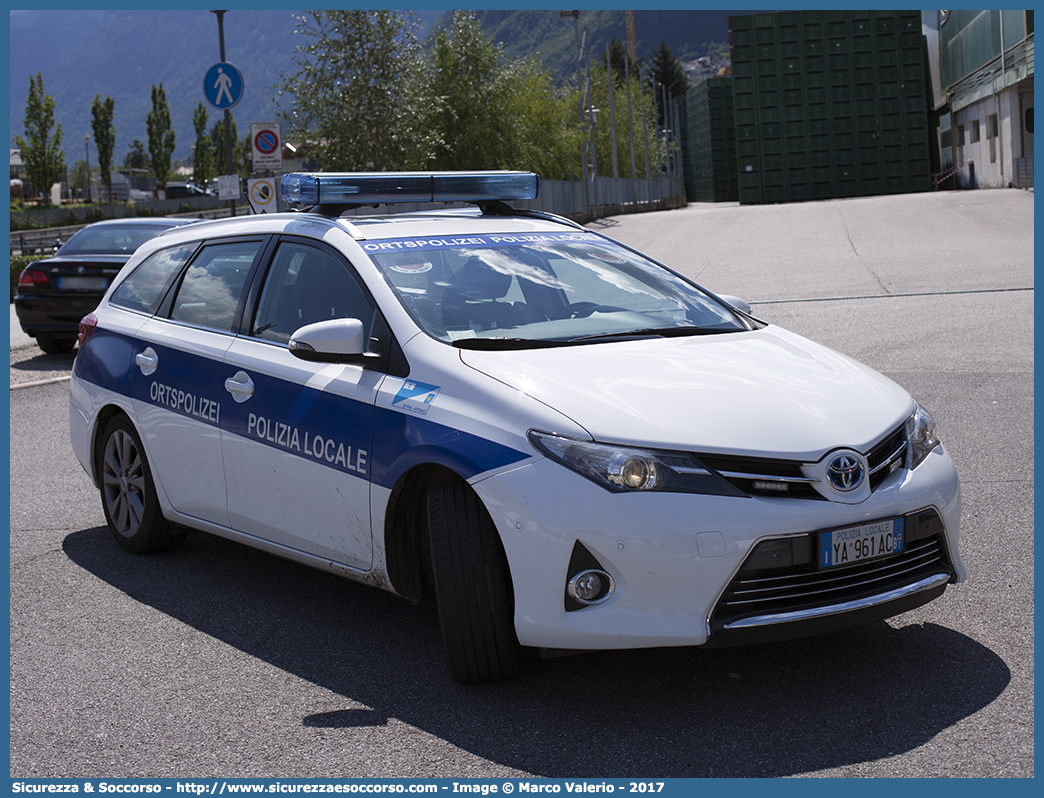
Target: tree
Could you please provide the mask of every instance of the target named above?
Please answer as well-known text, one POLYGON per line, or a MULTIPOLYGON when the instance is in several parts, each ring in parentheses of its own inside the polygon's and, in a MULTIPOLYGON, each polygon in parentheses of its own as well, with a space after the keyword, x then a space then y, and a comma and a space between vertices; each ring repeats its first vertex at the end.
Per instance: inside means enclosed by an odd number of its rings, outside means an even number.
POLYGON ((232 158, 231 166, 227 166, 224 114, 211 128, 209 134, 209 145, 212 153, 214 172, 218 175, 225 175, 238 174, 243 177, 248 177, 252 169, 252 143, 249 135, 239 139, 235 118, 232 114, 228 114, 230 123, 232 158))
POLYGON ((570 171, 578 144, 575 128, 569 124, 572 102, 567 108, 562 93, 555 89, 552 79, 535 58, 508 62, 499 46, 485 33, 472 12, 457 11, 454 15, 451 27, 439 33, 432 44, 433 95, 436 99, 435 123, 441 132, 442 143, 436 150, 434 168, 450 170, 483 169, 525 169, 538 172, 548 178, 563 177, 570 171))
POLYGON ((347 10, 314 11, 298 18, 296 34, 309 43, 295 47, 294 61, 300 69, 291 75, 282 75, 278 93, 274 100, 280 114, 288 123, 288 136, 308 141, 316 160, 327 170, 361 171, 419 169, 429 165, 438 142, 431 120, 436 105, 430 92, 430 73, 416 37, 420 22, 412 12, 347 10))
MULTIPOLYGON (((90 184, 93 170, 89 168, 87 160, 78 160, 68 169, 68 181, 71 189, 86 187, 90 184)), ((86 191, 83 198, 86 199, 86 191)))
MULTIPOLYGON (((612 67, 614 75, 614 82, 622 86, 627 78, 638 75, 639 67, 638 63, 630 57, 625 44, 621 42, 614 35, 609 44, 609 58, 608 62, 612 67)), ((600 58, 603 68, 607 65, 606 53, 602 52, 600 58)))
POLYGON ((26 174, 36 191, 43 193, 46 204, 50 203, 50 187, 61 179, 65 164, 61 143, 63 135, 62 127, 54 121, 55 100, 44 92, 42 72, 38 72, 35 77, 31 76, 24 123, 25 137, 15 136, 15 142, 26 168, 26 174))
POLYGON ((434 68, 433 95, 440 100, 435 122, 444 135, 436 159, 436 167, 440 169, 496 168, 498 142, 495 127, 499 127, 503 95, 498 91, 501 51, 484 33, 472 14, 458 11, 454 14, 451 28, 440 32, 433 43, 432 56, 434 68))
POLYGON ((595 128, 597 168, 599 174, 605 176, 614 174, 612 139, 611 108, 615 109, 617 168, 621 177, 629 177, 632 173, 631 151, 632 135, 634 148, 634 173, 637 178, 651 178, 660 174, 666 152, 662 137, 657 134, 656 103, 648 85, 641 85, 641 80, 636 71, 629 71, 629 85, 613 71, 612 107, 609 96, 609 75, 603 58, 602 64, 592 70, 592 103, 600 110, 595 128), (647 144, 649 172, 645 170, 647 144), (631 109, 628 113, 628 90, 630 94, 631 109), (633 131, 629 128, 633 122, 633 131))
POLYGON ((233 156, 234 162, 238 162, 237 173, 242 177, 249 177, 253 166, 253 161, 252 144, 250 135, 249 134, 238 141, 233 140, 233 156))
POLYGON ((123 161, 123 166, 127 168, 146 170, 149 168, 149 161, 148 156, 145 151, 144 145, 139 139, 134 139, 123 161))
POLYGON ((213 152, 216 174, 223 175, 238 173, 238 159, 237 154, 238 138, 237 125, 234 117, 231 113, 226 116, 230 120, 229 128, 231 133, 232 151, 232 166, 228 165, 225 131, 225 114, 216 121, 210 131, 210 139, 213 152))
POLYGON ((194 113, 193 120, 196 139, 193 151, 193 181, 199 186, 206 188, 214 175, 214 152, 211 139, 206 130, 208 116, 204 103, 200 101, 194 113))
POLYGON ((665 40, 661 39, 661 43, 652 56, 652 73, 656 95, 659 125, 664 125, 664 116, 663 99, 660 94, 660 85, 666 88, 668 100, 679 95, 684 95, 688 88, 688 81, 686 77, 680 60, 674 57, 665 40))
POLYGON ((239 174, 241 176, 248 176, 252 166, 252 145, 249 135, 242 139, 238 138, 237 126, 233 115, 229 114, 232 151, 232 164, 228 166, 227 159, 224 116, 212 126, 209 136, 215 164, 216 174, 221 175, 239 174))
POLYGON ((508 140, 511 146, 506 152, 510 157, 503 161, 504 168, 532 170, 547 179, 568 179, 578 174, 576 156, 580 147, 580 133, 575 124, 577 101, 575 95, 557 90, 551 75, 532 57, 515 63, 513 80, 514 91, 508 94, 505 105, 504 126, 513 134, 508 140))
POLYGON ((158 188, 165 188, 170 170, 171 157, 175 147, 175 135, 171 127, 170 112, 162 82, 158 87, 153 83, 151 92, 152 109, 147 116, 146 122, 150 158, 153 174, 156 179, 158 188))
POLYGON ((111 176, 113 152, 115 145, 115 128, 113 124, 114 110, 114 100, 108 95, 103 102, 97 94, 92 104, 92 127, 99 164, 99 171, 102 182, 106 185, 108 199, 112 200, 112 183, 111 176))

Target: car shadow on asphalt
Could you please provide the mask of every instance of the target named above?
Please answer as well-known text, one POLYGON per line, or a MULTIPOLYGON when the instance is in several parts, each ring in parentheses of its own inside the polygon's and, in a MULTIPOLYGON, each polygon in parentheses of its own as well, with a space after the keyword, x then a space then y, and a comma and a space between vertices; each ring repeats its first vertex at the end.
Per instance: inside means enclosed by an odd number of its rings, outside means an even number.
POLYGON ((332 730, 384 726, 392 717, 505 767, 551 778, 593 774, 603 777, 781 777, 868 762, 915 750, 949 727, 989 705, 1010 683, 1010 670, 995 653, 961 633, 931 623, 900 625, 902 618, 807 640, 748 648, 709 650, 686 648, 592 653, 546 660, 532 656, 517 679, 469 688, 453 684, 444 665, 437 619, 432 603, 415 606, 390 594, 326 574, 211 535, 193 533, 175 551, 143 557, 122 552, 102 527, 68 534, 62 548, 72 562, 132 598, 230 646, 365 707, 304 715, 301 725, 332 730))
POLYGON ((60 373, 66 375, 70 373, 78 350, 74 348, 71 352, 59 354, 47 354, 34 347, 16 350, 12 350, 10 366, 12 383, 27 381, 60 373))

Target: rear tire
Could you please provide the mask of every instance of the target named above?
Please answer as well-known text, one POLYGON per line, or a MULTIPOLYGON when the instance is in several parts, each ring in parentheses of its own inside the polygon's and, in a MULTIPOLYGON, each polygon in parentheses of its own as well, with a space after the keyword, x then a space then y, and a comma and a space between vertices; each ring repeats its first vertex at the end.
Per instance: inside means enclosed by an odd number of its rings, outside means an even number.
POLYGON ((76 342, 76 338, 58 338, 50 336, 44 336, 38 335, 36 339, 37 344, 42 351, 47 354, 64 354, 70 352, 73 348, 76 342))
POLYGON ((446 657, 452 678, 459 683, 466 684, 500 680, 514 676, 519 671, 519 646, 514 627, 513 591, 506 555, 492 519, 473 490, 461 481, 435 486, 428 493, 428 514, 433 576, 446 657))
POLYGON ((184 537, 163 516, 150 469, 141 441, 129 419, 120 415, 113 418, 104 431, 99 463, 100 490, 104 512, 111 533, 118 544, 127 551, 142 554, 167 550, 179 544, 184 537))

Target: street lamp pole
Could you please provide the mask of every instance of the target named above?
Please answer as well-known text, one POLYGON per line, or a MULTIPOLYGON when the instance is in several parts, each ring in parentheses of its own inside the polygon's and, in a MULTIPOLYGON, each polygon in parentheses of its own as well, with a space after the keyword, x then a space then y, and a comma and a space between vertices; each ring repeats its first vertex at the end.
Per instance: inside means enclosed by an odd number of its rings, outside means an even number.
POLYGON ((595 145, 596 123, 596 115, 598 111, 594 106, 587 27, 579 18, 579 10, 560 11, 560 18, 574 18, 577 46, 577 84, 581 91, 580 104, 580 125, 584 126, 586 116, 587 142, 581 142, 581 165, 586 204, 590 207, 597 206, 597 162, 595 145), (583 76, 586 60, 586 80, 583 76), (579 29, 583 28, 582 38, 579 29), (581 82, 585 83, 581 89, 581 82))
POLYGON ((86 182, 85 190, 86 202, 91 203, 90 184, 89 146, 89 134, 84 134, 85 150, 86 171, 85 184, 86 182))

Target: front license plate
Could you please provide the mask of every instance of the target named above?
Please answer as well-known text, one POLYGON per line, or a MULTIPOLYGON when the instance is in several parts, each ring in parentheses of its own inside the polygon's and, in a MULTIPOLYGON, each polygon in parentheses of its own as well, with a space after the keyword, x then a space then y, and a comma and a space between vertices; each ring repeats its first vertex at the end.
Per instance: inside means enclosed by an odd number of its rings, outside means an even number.
POLYGON ((60 290, 82 290, 105 291, 108 286, 108 279, 104 277, 82 276, 57 277, 57 288, 60 290))
POLYGON ((905 545, 904 520, 900 518, 886 520, 848 528, 824 532, 820 533, 820 569, 843 566, 880 558, 902 552, 905 545))

